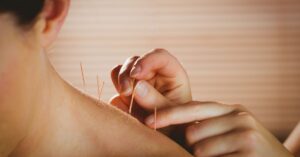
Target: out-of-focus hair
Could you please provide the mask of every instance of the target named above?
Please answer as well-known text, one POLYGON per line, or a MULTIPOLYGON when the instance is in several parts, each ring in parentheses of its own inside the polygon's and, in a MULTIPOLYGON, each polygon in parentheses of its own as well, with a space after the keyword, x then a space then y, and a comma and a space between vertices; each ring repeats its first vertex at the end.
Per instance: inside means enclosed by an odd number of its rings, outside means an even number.
POLYGON ((26 25, 30 24, 35 21, 35 20, 39 14, 42 10, 44 6, 45 0, 0 0, 0 14, 3 13, 10 13, 16 17, 18 24, 22 25, 26 25))

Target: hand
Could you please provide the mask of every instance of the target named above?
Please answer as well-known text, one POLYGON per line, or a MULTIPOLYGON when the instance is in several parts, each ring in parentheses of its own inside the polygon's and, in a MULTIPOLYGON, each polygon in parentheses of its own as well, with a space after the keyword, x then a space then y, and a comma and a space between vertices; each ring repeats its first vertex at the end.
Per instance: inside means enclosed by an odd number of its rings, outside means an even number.
POLYGON ((113 69, 111 74, 112 80, 119 94, 111 99, 111 104, 115 105, 124 111, 128 111, 128 107, 130 103, 130 97, 133 91, 133 84, 135 79, 137 83, 140 80, 145 80, 140 82, 136 84, 136 91, 135 100, 139 107, 142 107, 137 109, 135 104, 135 108, 138 112, 134 113, 141 113, 142 110, 147 110, 152 112, 155 104, 159 108, 165 106, 165 104, 183 104, 188 102, 192 100, 190 85, 188 77, 184 69, 178 60, 168 52, 162 49, 156 49, 141 57, 136 56, 130 58, 126 60, 124 64, 118 66, 113 69), (160 100, 166 100, 168 101, 158 102, 160 100), (160 97, 165 97, 168 99, 163 99, 160 97), (159 90, 159 93, 155 92, 159 90))
MULTIPOLYGON (((122 110, 128 113, 134 80, 137 82, 135 88, 135 94, 134 98, 135 102, 133 106, 132 115, 143 123, 146 117, 154 111, 154 108, 161 109, 167 107, 186 103, 192 100, 192 98, 189 80, 186 72, 178 60, 167 51, 163 49, 156 49, 141 57, 135 56, 126 60, 124 64, 118 66, 113 69, 111 74, 112 80, 119 94, 111 99, 110 103, 122 110)), ((184 140, 179 138, 184 134, 183 130, 184 126, 179 125, 158 130, 174 140, 179 144, 183 146, 184 140)))
MULTIPOLYGON (((156 127, 161 128, 167 127, 173 125, 188 124, 185 135, 187 143, 193 150, 195 156, 198 157, 249 157, 265 157, 269 156, 274 157, 293 157, 282 144, 254 118, 254 116, 240 105, 228 105, 212 102, 191 102, 184 105, 168 107, 157 112, 157 116, 156 127)), ((154 115, 150 115, 146 120, 146 124, 151 127, 154 127, 154 115)))

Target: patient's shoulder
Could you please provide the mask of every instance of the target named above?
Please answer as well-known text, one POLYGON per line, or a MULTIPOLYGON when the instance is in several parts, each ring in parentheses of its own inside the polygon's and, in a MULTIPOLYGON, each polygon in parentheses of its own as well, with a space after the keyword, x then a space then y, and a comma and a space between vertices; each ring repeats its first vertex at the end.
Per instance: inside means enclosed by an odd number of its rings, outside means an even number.
POLYGON ((153 130, 146 127, 137 120, 133 118, 127 114, 116 108, 111 105, 102 102, 100 103, 96 101, 91 99, 88 104, 89 105, 84 105, 78 108, 76 115, 80 120, 83 125, 87 126, 90 134, 94 134, 94 141, 103 155, 108 156, 131 156, 129 157, 138 156, 183 156, 190 156, 185 150, 169 139, 163 135, 158 132, 153 130))

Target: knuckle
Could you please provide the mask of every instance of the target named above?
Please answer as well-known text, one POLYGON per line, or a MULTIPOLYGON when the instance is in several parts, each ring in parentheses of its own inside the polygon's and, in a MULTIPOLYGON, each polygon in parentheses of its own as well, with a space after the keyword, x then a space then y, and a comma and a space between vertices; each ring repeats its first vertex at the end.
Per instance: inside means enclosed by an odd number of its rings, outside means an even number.
POLYGON ((234 108, 238 109, 242 108, 242 105, 240 104, 235 104, 231 106, 235 107, 234 108))
POLYGON ((141 57, 139 56, 133 56, 129 58, 130 61, 134 61, 138 59, 139 58, 141 57))
POLYGON ((165 53, 169 54, 169 53, 166 49, 160 48, 154 48, 156 49, 152 50, 152 53, 165 53))
POLYGON ((168 50, 161 48, 156 48, 152 50, 149 54, 150 55, 162 55, 170 57, 175 58, 168 50))
POLYGON ((140 57, 142 58, 138 58, 135 63, 134 66, 147 64, 147 59, 144 57, 140 57))
POLYGON ((254 127, 255 129, 256 124, 256 120, 255 119, 252 115, 247 112, 242 112, 238 113, 238 114, 240 118, 244 123, 248 125, 252 128, 254 127))
POLYGON ((244 106, 240 104, 233 104, 235 105, 231 105, 238 111, 246 111, 246 110, 244 106))
POLYGON ((122 66, 122 70, 124 71, 127 72, 132 69, 128 69, 131 68, 136 61, 141 57, 139 56, 133 56, 129 58, 125 61, 123 68, 122 66))

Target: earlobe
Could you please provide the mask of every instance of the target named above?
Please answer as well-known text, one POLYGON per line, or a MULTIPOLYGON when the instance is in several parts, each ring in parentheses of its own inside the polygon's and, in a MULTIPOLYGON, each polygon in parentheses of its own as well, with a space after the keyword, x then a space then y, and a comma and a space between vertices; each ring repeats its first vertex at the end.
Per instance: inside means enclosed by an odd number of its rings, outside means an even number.
POLYGON ((70 3, 70 0, 46 0, 46 1, 45 5, 41 14, 41 18, 40 20, 44 21, 42 27, 42 43, 44 47, 47 47, 51 45, 52 43, 56 38, 62 26, 67 15, 70 3))

